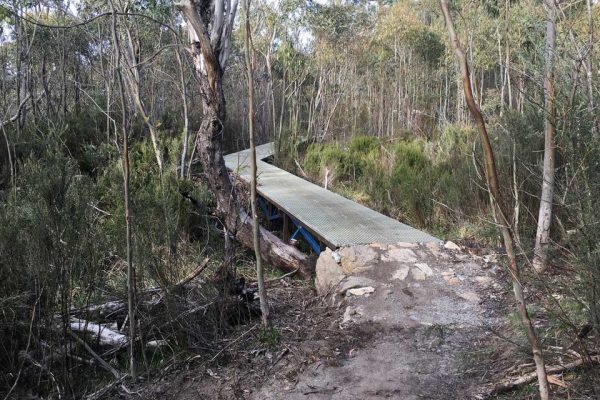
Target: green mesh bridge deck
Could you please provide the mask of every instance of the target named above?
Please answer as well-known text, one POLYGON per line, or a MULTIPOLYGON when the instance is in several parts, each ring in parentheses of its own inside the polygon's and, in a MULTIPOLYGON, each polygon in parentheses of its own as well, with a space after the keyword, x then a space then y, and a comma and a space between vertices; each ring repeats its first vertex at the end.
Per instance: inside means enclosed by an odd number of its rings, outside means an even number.
MULTIPOLYGON (((388 217, 276 167, 262 160, 274 154, 273 143, 257 146, 257 159, 258 191, 260 195, 289 216, 295 219, 326 245, 333 249, 347 245, 379 243, 388 244, 400 242, 422 243, 429 242, 439 242, 440 239, 388 217)), ((245 150, 224 156, 227 168, 236 173, 246 182, 250 182, 250 150, 245 150)))

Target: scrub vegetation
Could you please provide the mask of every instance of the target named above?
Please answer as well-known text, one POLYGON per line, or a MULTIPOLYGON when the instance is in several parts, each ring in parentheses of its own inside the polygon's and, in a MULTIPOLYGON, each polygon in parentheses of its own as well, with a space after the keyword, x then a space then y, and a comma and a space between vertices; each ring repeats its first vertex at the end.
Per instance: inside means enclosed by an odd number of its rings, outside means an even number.
MULTIPOLYGON (((584 399, 599 397, 600 317, 600 53, 600 4, 592 0, 389 1, 246 1, 243 11, 236 0, 153 1, 139 0, 0 0, 0 398, 102 398, 201 358, 203 368, 232 357, 237 339, 250 337, 276 354, 290 339, 290 325, 298 323, 297 336, 310 336, 304 303, 327 315, 317 321, 322 335, 334 312, 310 299, 310 285, 299 282, 277 289, 269 323, 263 306, 264 327, 252 327, 261 313, 253 294, 264 285, 256 277, 257 258, 263 262, 267 279, 287 285, 279 269, 307 278, 314 268, 314 258, 283 240, 283 235, 264 235, 252 217, 248 190, 225 173, 222 154, 275 141, 275 164, 400 221, 455 242, 474 255, 493 253, 506 270, 503 293, 525 288, 521 313, 508 316, 507 341, 522 357, 510 361, 530 371, 536 341, 527 335, 526 315, 550 366, 568 359, 582 362, 566 374, 567 386, 551 386, 557 398, 584 399), (494 163, 499 187, 494 188, 490 165, 494 163), (494 160, 490 162, 484 136, 488 137, 494 160), (292 309, 298 317, 276 315, 292 309)), ((544 396, 542 385, 502 396, 544 396)), ((504 296, 502 310, 512 310, 515 298, 504 296)))

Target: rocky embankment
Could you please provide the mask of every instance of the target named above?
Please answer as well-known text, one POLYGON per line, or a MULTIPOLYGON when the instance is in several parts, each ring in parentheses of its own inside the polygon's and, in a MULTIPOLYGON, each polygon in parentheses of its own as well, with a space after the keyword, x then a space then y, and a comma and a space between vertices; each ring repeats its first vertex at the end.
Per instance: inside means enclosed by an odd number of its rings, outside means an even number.
POLYGON ((394 245, 374 244, 341 248, 334 252, 328 249, 321 254, 317 263, 316 288, 320 295, 331 296, 331 301, 344 308, 343 318, 337 322, 337 329, 354 331, 359 339, 356 348, 340 349, 339 362, 325 365, 317 360, 292 381, 274 378, 255 393, 255 399, 369 399, 384 398, 407 399, 455 399, 478 398, 483 378, 469 358, 490 336, 482 327, 494 324, 494 313, 486 307, 482 300, 488 286, 497 284, 493 282, 490 265, 482 259, 462 254, 457 246, 451 243, 444 245, 399 243, 394 245))

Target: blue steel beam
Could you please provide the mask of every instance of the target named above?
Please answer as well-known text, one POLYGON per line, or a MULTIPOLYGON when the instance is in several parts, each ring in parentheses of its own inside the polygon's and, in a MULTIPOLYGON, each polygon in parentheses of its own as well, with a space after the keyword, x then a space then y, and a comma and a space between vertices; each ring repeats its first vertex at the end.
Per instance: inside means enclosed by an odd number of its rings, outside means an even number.
POLYGON ((258 203, 268 221, 272 221, 280 218, 281 217, 277 209, 271 212, 268 207, 267 203, 266 202, 262 197, 258 197, 258 203))
MULTIPOLYGON (((291 237, 290 239, 296 239, 299 233, 310 246, 314 252, 318 255, 320 254, 320 244, 310 232, 300 224, 298 220, 291 218, 293 222, 297 229, 291 237)), ((266 200, 262 197, 258 197, 258 203, 268 221, 272 221, 281 218, 281 215, 276 208, 273 211, 269 210, 268 204, 266 200)))
POLYGON ((317 255, 319 255, 321 251, 320 249, 320 245, 318 242, 310 232, 300 224, 298 220, 292 218, 293 223, 297 228, 293 235, 292 234, 291 239, 295 239, 300 233, 306 241, 317 255))

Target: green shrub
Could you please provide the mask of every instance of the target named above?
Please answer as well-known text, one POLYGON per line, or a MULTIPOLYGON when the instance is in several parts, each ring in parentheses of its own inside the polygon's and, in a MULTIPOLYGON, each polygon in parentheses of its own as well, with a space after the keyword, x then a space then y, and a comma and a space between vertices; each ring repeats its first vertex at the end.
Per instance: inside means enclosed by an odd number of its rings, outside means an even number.
MULTIPOLYGON (((138 263, 145 265, 146 278, 151 280, 147 284, 167 285, 180 278, 181 268, 175 268, 174 264, 180 261, 177 244, 182 238, 189 238, 198 225, 205 225, 204 215, 198 215, 201 211, 191 204, 181 193, 193 198, 198 202, 197 206, 209 213, 214 204, 213 198, 205 188, 177 178, 176 173, 177 157, 173 157, 178 146, 178 140, 165 141, 165 159, 163 176, 159 174, 153 147, 149 141, 135 143, 130 149, 130 199, 134 238, 134 255, 138 263)), ((124 237, 124 223, 123 180, 121 159, 116 159, 99 178, 98 184, 101 189, 100 203, 102 208, 112 215, 103 222, 103 229, 110 235, 124 237)), ((125 241, 115 242, 115 252, 122 255, 125 251, 125 241)))
POLYGON ((433 197, 446 206, 439 207, 439 224, 452 225, 458 223, 464 223, 465 216, 476 215, 483 208, 487 207, 487 193, 480 189, 487 184, 483 181, 479 181, 472 168, 472 149, 473 143, 478 143, 478 139, 474 130, 470 128, 456 125, 450 125, 441 133, 435 146, 433 155, 434 163, 432 174, 433 185, 432 190, 433 197))
MULTIPOLYGON (((68 319, 66 312, 71 306, 80 306, 94 300, 105 286, 101 277, 108 253, 107 238, 98 225, 104 216, 92 207, 95 202, 96 190, 92 179, 81 173, 75 160, 61 152, 59 143, 54 143, 41 158, 33 157, 25 159, 20 165, 16 186, 0 205, 0 339, 3 343, 0 353, 0 376, 5 377, 19 368, 19 352, 27 348, 34 359, 42 356, 42 343, 52 346, 68 342, 60 330, 46 329, 61 321, 65 323, 68 319)), ((64 369, 53 371, 55 378, 60 382, 81 377, 77 370, 62 374, 64 369)), ((34 377, 24 374, 20 383, 23 387, 39 387, 34 377)), ((12 383, 0 378, 0 388, 10 387, 12 383)))
MULTIPOLYGON (((73 133, 64 124, 54 130, 25 131, 17 155, 16 186, 7 189, 0 203, 0 339, 4 345, 0 349, 0 391, 11 386, 14 380, 13 372, 23 365, 18 353, 26 348, 33 359, 41 361, 49 348, 61 348, 73 339, 62 329, 47 329, 68 322, 70 308, 104 301, 108 298, 125 297, 126 290, 125 245, 125 227, 122 165, 119 153, 113 145, 94 144, 92 140, 78 143, 67 138, 73 133)), ((130 156, 131 179, 130 192, 133 228, 134 264, 140 289, 148 285, 168 285, 180 279, 194 267, 202 255, 202 247, 190 243, 192 232, 207 245, 210 231, 207 227, 214 201, 207 191, 195 183, 178 181, 176 175, 179 147, 178 139, 164 140, 165 169, 162 176, 158 173, 153 149, 149 141, 132 141, 130 156), (184 192, 196 200, 197 208, 179 193, 184 192)), ((23 373, 18 385, 36 389, 42 395, 56 386, 82 388, 77 382, 89 378, 92 369, 85 368, 65 368, 59 363, 47 365, 55 383, 49 383, 37 373, 23 373)), ((145 323, 147 316, 141 316, 141 324, 145 323)))
POLYGON ((307 150, 305 158, 305 167, 307 172, 318 176, 327 168, 334 172, 338 179, 345 180, 352 176, 353 167, 351 159, 347 151, 343 151, 337 144, 312 144, 307 150))
POLYGON ((415 223, 421 226, 425 225, 426 214, 431 208, 431 202, 429 198, 430 190, 430 163, 425 155, 422 142, 416 140, 407 142, 402 141, 397 144, 395 148, 395 155, 394 164, 390 178, 393 196, 394 201, 399 205, 406 218, 415 223))
POLYGON ((485 192, 478 187, 486 183, 473 181, 471 153, 475 131, 458 126, 450 126, 440 134, 435 143, 407 137, 394 144, 384 144, 376 137, 358 136, 351 139, 345 147, 339 144, 313 144, 305 151, 304 170, 320 181, 326 168, 332 172, 332 188, 346 196, 391 216, 420 227, 426 227, 439 232, 447 232, 454 229, 457 223, 462 223, 472 214, 480 211, 482 203, 487 201, 485 192))
POLYGON ((371 136, 358 136, 353 138, 352 138, 348 146, 351 153, 361 155, 365 155, 370 153, 374 151, 378 151, 381 145, 381 144, 378 138, 371 136))
POLYGON ((343 182, 348 183, 360 181, 363 176, 375 173, 378 174, 381 172, 378 166, 380 155, 380 150, 381 144, 377 138, 365 136, 359 136, 352 139, 349 143, 347 149, 337 144, 312 144, 307 150, 305 155, 304 166, 307 172, 313 175, 322 175, 327 167, 334 174, 336 180, 343 182))

